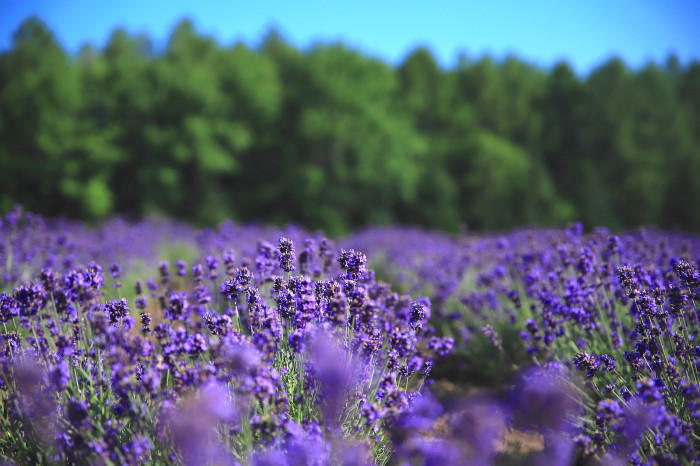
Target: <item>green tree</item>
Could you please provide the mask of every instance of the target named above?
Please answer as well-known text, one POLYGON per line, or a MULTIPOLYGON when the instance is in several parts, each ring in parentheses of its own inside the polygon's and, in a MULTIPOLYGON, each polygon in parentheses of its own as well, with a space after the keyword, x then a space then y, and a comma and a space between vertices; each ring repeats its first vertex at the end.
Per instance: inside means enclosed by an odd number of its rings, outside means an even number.
POLYGON ((75 67, 48 29, 39 19, 33 17, 24 21, 14 34, 12 49, 0 57, 0 100, 2 107, 0 126, 0 166, 3 187, 0 199, 3 209, 9 209, 14 202, 23 202, 29 209, 60 214, 77 215, 85 206, 90 214, 90 201, 85 199, 85 189, 67 184, 71 171, 79 169, 80 160, 73 159, 78 131, 75 118, 80 108, 80 93, 75 67))
POLYGON ((538 143, 542 161, 551 175, 558 194, 569 207, 571 220, 578 218, 580 214, 575 207, 584 203, 585 190, 583 186, 588 180, 582 179, 581 175, 587 165, 583 151, 583 140, 586 122, 584 113, 586 104, 583 84, 575 75, 570 67, 565 63, 558 63, 547 78, 546 88, 537 109, 542 119, 542 126, 538 143))
POLYGON ((462 217, 470 228, 481 229, 495 229, 523 225, 547 224, 559 220, 567 214, 566 207, 556 199, 553 184, 546 171, 537 165, 526 151, 493 134, 486 132, 480 132, 466 142, 465 146, 460 148, 450 155, 449 162, 450 173, 457 179, 459 190, 458 204, 462 217))

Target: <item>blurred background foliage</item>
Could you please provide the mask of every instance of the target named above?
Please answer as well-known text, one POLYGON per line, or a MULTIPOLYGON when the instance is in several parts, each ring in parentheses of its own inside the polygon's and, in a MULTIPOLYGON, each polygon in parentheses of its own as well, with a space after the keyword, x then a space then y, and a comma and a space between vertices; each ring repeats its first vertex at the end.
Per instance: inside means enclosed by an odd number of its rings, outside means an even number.
POLYGON ((664 65, 650 64, 636 71, 617 59, 610 59, 582 78, 563 62, 548 71, 511 57, 501 61, 463 58, 451 69, 440 68, 429 50, 418 47, 397 68, 339 43, 320 43, 307 50, 298 50, 272 30, 255 49, 241 42, 227 47, 200 33, 186 19, 175 27, 164 50, 155 50, 150 38, 116 29, 103 50, 87 45, 74 57, 66 53, 48 28, 37 18, 27 19, 16 31, 12 48, 0 56, 0 212, 20 203, 34 212, 95 220, 117 213, 135 217, 155 212, 203 225, 230 218, 242 221, 295 222, 337 234, 365 224, 406 223, 457 231, 463 224, 473 229, 503 229, 517 225, 552 225, 576 219, 617 229, 646 224, 700 231, 700 62, 682 65, 671 55, 664 65))

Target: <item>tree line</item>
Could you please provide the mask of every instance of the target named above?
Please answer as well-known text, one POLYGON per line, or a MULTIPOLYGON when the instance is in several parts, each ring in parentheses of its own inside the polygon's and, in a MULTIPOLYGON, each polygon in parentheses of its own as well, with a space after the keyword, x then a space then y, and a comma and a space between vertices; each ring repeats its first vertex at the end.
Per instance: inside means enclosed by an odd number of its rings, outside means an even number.
POLYGON ((574 220, 618 229, 646 225, 700 231, 700 63, 681 64, 673 55, 663 64, 651 63, 635 71, 613 57, 582 78, 564 61, 547 70, 511 56, 499 61, 487 56, 472 60, 464 55, 452 68, 440 67, 428 48, 416 48, 396 67, 340 43, 319 43, 300 51, 271 30, 255 48, 243 43, 224 45, 200 33, 186 20, 175 26, 165 47, 157 51, 149 37, 115 30, 103 49, 87 44, 75 55, 68 54, 43 22, 30 17, 15 31, 12 47, 0 56, 0 211, 19 203, 38 213, 96 220, 115 213, 137 217, 153 211, 199 224, 213 224, 225 218, 278 223, 292 222, 338 234, 365 224, 406 223, 455 231, 464 226, 479 230, 507 228, 518 225, 552 225, 574 220))

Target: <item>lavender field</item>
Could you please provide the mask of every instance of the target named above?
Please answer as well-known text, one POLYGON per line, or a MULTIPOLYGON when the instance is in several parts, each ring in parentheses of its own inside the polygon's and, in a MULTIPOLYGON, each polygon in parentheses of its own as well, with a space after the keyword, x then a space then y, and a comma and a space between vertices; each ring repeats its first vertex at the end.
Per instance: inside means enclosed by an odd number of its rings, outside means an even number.
POLYGON ((197 466, 545 466, 700 465, 700 87, 699 2, 680 0, 433 2, 143 1, 93 2, 0 1, 0 466, 120 465, 197 466))
POLYGON ((370 228, 333 240, 297 227, 276 228, 225 222, 215 229, 200 230, 159 217, 133 223, 115 217, 93 228, 77 222, 49 220, 15 208, 0 222, 0 461, 4 464, 250 464, 255 465, 478 464, 697 464, 700 447, 700 346, 698 342, 700 237, 642 229, 614 236, 602 228, 586 234, 578 223, 562 229, 525 229, 490 235, 452 235, 403 227, 370 228))

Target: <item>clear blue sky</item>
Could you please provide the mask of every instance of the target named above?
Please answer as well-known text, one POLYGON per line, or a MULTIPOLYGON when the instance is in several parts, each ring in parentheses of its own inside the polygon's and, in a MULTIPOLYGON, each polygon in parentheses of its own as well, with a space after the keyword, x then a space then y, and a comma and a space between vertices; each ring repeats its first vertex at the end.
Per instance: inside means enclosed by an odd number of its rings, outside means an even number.
POLYGON ((35 13, 46 22, 69 52, 75 52, 86 41, 102 47, 114 27, 122 26, 131 32, 147 32, 158 45, 166 42, 171 27, 184 16, 192 19, 198 31, 212 35, 225 44, 241 39, 252 45, 257 44, 263 33, 274 25, 288 41, 303 48, 318 40, 340 40, 373 55, 397 64, 416 45, 428 45, 443 65, 454 64, 459 50, 474 58, 489 53, 499 58, 511 52, 531 62, 547 67, 561 59, 569 61, 579 73, 585 73, 612 55, 618 55, 635 68, 650 60, 663 62, 669 52, 675 52, 683 63, 700 58, 700 0, 535 0, 429 1, 407 0, 227 1, 83 0, 0 0, 0 51, 9 48, 13 31, 24 18, 35 13))

